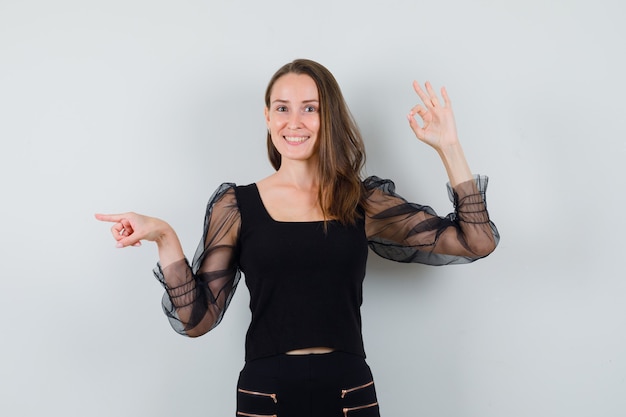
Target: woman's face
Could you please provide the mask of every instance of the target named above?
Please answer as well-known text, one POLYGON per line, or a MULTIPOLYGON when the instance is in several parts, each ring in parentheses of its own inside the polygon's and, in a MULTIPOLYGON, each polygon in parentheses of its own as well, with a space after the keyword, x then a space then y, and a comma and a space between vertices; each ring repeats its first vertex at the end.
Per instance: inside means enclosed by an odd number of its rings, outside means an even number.
POLYGON ((288 73, 277 80, 271 90, 269 107, 265 109, 266 122, 271 134, 272 142, 281 155, 283 163, 287 160, 308 160, 317 154, 317 137, 320 126, 319 101, 317 86, 312 78, 305 74, 288 73))

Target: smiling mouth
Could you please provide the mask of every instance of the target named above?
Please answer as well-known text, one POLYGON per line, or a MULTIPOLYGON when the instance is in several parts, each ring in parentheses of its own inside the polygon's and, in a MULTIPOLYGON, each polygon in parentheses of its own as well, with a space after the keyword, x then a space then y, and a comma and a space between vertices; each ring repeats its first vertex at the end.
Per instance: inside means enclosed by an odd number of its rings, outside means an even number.
POLYGON ((309 137, 308 136, 300 137, 293 137, 283 136, 283 137, 288 143, 293 144, 297 144, 302 143, 309 139, 309 137))

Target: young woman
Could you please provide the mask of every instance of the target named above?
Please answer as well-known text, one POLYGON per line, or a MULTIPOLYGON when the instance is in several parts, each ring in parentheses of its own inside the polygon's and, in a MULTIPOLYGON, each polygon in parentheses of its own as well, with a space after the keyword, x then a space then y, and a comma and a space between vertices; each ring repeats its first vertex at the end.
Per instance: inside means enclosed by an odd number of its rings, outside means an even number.
POLYGON ((435 265, 472 262, 493 252, 499 238, 495 225, 490 221, 485 202, 487 178, 472 175, 458 140, 451 105, 445 89, 441 89, 443 104, 428 82, 425 91, 416 82, 413 87, 424 104, 412 108, 407 119, 417 138, 436 149, 450 178, 449 189, 455 210, 446 217, 438 217, 430 207, 409 203, 395 193, 393 182, 375 177, 360 178, 365 156, 363 142, 334 77, 324 66, 309 60, 297 60, 280 68, 270 81, 265 95, 268 155, 276 173, 249 185, 222 184, 210 199, 206 212, 203 235, 192 262, 188 263, 174 230, 163 220, 134 213, 95 216, 100 220, 114 223, 111 230, 119 248, 140 244, 140 240, 156 241, 160 259, 154 272, 166 290, 162 304, 175 331, 194 338, 208 332, 220 322, 243 272, 250 294, 251 321, 246 338, 245 366, 240 374, 237 391, 237 416, 319 417, 324 416, 379 416, 372 375, 366 362, 362 339, 360 310, 368 247, 381 256, 400 262, 417 262, 435 265))

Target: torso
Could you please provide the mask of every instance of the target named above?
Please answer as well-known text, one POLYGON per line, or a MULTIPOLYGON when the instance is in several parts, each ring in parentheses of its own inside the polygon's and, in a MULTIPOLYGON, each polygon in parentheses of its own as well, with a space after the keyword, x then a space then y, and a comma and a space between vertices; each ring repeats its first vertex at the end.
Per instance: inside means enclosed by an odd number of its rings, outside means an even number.
MULTIPOLYGON (((255 183, 259 197, 266 212, 273 221, 279 223, 286 223, 282 226, 287 227, 289 223, 293 223, 295 227, 301 228, 305 223, 312 223, 306 228, 319 227, 313 223, 319 223, 323 221, 322 211, 317 200, 317 189, 304 190, 289 184, 282 183, 275 176, 271 176, 255 183)), ((285 350, 283 353, 290 355, 298 355, 323 354, 332 352, 336 349, 326 346, 313 345, 309 347, 292 350, 285 350)))
MULTIPOLYGON (((322 211, 317 200, 317 191, 306 191, 279 184, 275 177, 271 176, 256 183, 264 206, 268 213, 275 221, 286 222, 308 222, 323 221, 323 216, 322 211)), ((284 353, 290 355, 326 354, 335 350, 329 347, 311 347, 302 349, 292 350, 284 353)))

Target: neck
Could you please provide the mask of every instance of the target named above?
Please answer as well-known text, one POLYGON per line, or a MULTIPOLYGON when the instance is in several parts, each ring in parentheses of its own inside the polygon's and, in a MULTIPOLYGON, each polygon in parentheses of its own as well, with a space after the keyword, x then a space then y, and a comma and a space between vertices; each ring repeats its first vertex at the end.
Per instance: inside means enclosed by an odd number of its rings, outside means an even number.
POLYGON ((275 174, 276 178, 285 183, 291 185, 297 189, 302 190, 308 190, 317 189, 319 185, 319 180, 317 172, 317 166, 313 163, 309 161, 284 161, 279 169, 275 174))

